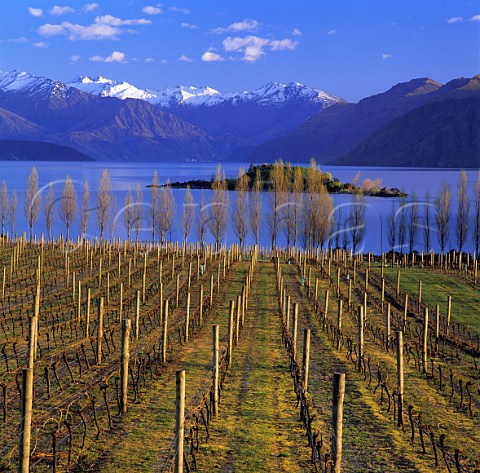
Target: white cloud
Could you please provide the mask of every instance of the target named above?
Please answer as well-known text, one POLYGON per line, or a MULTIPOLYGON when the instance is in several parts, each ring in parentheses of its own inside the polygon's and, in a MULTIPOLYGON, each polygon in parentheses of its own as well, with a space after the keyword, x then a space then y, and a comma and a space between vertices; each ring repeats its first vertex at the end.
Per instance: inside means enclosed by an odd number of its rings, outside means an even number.
POLYGON ((75 12, 75 9, 71 7, 67 6, 59 6, 55 5, 50 11, 50 14, 54 16, 60 16, 66 14, 70 14, 75 12))
POLYGON ((78 55, 72 55, 70 59, 71 59, 72 62, 76 62, 80 60, 80 56, 78 55))
POLYGON ((34 43, 33 42, 33 46, 39 48, 44 49, 48 48, 48 44, 42 41, 34 43))
POLYGON ((186 8, 182 8, 176 7, 172 6, 174 7, 169 7, 169 11, 171 11, 185 14, 189 14, 190 12, 190 10, 186 8))
POLYGON ((142 8, 142 12, 149 15, 157 15, 162 13, 162 12, 161 8, 156 7, 152 6, 146 6, 142 8))
POLYGON ((110 63, 114 62, 123 63, 127 63, 126 57, 124 53, 118 51, 114 51, 111 55, 106 57, 102 57, 97 55, 90 57, 90 61, 97 62, 101 62, 110 63))
POLYGON ((150 57, 148 57, 144 59, 145 64, 146 63, 150 63, 155 62, 155 59, 150 57))
POLYGON ((472 21, 480 21, 480 15, 476 15, 472 17, 469 19, 472 21))
POLYGON ((382 55, 382 59, 385 60, 393 58, 393 55, 392 54, 384 53, 382 55))
POLYGON ((63 35, 67 36, 69 40, 73 41, 78 40, 94 40, 117 39, 119 35, 132 31, 123 29, 120 26, 129 25, 142 25, 151 24, 151 20, 139 19, 133 19, 125 20, 109 15, 96 17, 93 24, 85 26, 68 22, 63 22, 60 24, 47 24, 43 25, 37 30, 39 34, 46 37, 63 35))
POLYGON ((450 24, 462 22, 464 21, 463 17, 459 16, 455 16, 457 17, 452 17, 447 19, 446 21, 450 24))
POLYGON ((87 3, 82 7, 82 11, 86 13, 92 12, 98 9, 99 6, 98 3, 87 3))
POLYGON ((29 7, 28 10, 29 14, 36 17, 41 17, 43 14, 43 10, 39 8, 37 8, 29 7))
POLYGON ((185 22, 182 22, 180 26, 183 28, 188 29, 198 29, 199 27, 197 25, 185 22))
POLYGON ((334 29, 327 31, 327 33, 325 34, 329 35, 333 35, 337 34, 338 31, 335 29, 334 29))
POLYGON ((107 24, 111 26, 134 25, 142 25, 151 24, 152 22, 151 20, 141 19, 135 19, 123 20, 117 17, 110 15, 104 15, 95 18, 95 23, 107 24))
POLYGON ((230 24, 228 27, 218 27, 212 30, 213 33, 221 34, 223 33, 230 32, 251 31, 255 29, 259 26, 259 21, 255 20, 244 19, 244 20, 230 24))
POLYGON ((281 40, 273 40, 270 42, 271 50, 274 51, 289 50, 293 50, 298 46, 298 42, 290 39, 285 39, 281 40))
POLYGON ((271 40, 252 35, 243 38, 239 37, 228 37, 222 42, 225 52, 239 52, 243 53, 242 61, 254 62, 262 57, 265 53, 265 48, 269 46, 271 51, 292 50, 296 48, 299 43, 290 39, 275 40, 271 40))
POLYGON ((190 63, 194 62, 194 59, 191 58, 185 55, 181 55, 178 60, 182 62, 185 62, 190 63))
POLYGON ((23 36, 21 37, 8 39, 6 40, 2 40, 1 42, 11 43, 16 44, 21 44, 29 42, 27 41, 29 40, 25 37, 23 36))
POLYGON ((211 51, 207 51, 201 56, 202 61, 207 62, 219 62, 224 60, 224 58, 218 54, 211 51))
POLYGON ((301 31, 299 30, 301 29, 295 28, 294 28, 291 34, 294 36, 301 36, 303 35, 301 31))

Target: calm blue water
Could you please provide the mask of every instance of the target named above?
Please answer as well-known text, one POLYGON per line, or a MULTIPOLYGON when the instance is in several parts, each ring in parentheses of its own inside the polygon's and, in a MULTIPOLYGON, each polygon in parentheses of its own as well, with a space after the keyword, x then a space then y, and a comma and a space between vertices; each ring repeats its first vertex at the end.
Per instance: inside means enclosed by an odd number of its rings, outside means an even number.
MULTIPOLYGON (((145 186, 151 182, 154 170, 157 171, 162 184, 168 178, 172 181, 204 178, 209 179, 215 172, 216 163, 176 163, 174 167, 169 163, 120 163, 110 162, 106 163, 36 162, 0 162, 0 180, 5 178, 10 192, 16 188, 19 201, 18 206, 15 233, 19 234, 28 229, 24 213, 24 203, 27 179, 32 166, 36 166, 39 176, 40 186, 48 186, 50 181, 54 182, 55 194, 59 196, 63 187, 63 180, 68 173, 74 181, 78 196, 78 207, 80 212, 84 181, 89 180, 92 207, 95 202, 95 194, 103 169, 107 167, 110 174, 112 189, 117 201, 117 210, 121 211, 129 183, 133 189, 138 181, 143 188, 145 202, 149 202, 149 192, 145 186)), ((423 215, 425 193, 429 190, 432 200, 439 190, 442 181, 448 182, 452 190, 452 200, 451 235, 448 248, 457 246, 454 231, 457 207, 456 190, 460 171, 456 169, 440 170, 436 169, 382 168, 361 168, 361 180, 381 178, 386 187, 399 187, 409 193, 414 189, 421 203, 420 214, 423 215)), ((390 212, 393 199, 368 197, 367 202, 367 233, 364 251, 388 251, 387 230, 387 217, 390 212)), ((351 182, 359 169, 352 167, 342 167, 326 166, 321 169, 330 172, 342 181, 351 182)), ((248 167, 248 163, 221 163, 228 177, 235 177, 240 166, 248 167)), ((271 244, 265 217, 262 220, 261 245, 271 244)), ((38 235, 46 231, 43 209, 33 231, 38 235)), ((184 190, 177 189, 174 193, 177 204, 177 214, 180 218, 183 201, 184 190)), ((87 233, 89 237, 98 236, 94 212, 92 212, 87 233)), ((57 214, 54 221, 54 237, 66 232, 64 226, 57 214)), ((473 188, 477 175, 477 170, 468 170, 469 195, 473 196, 473 188)), ((334 195, 335 205, 347 204, 352 200, 350 195, 334 195)), ((121 218, 115 232, 115 237, 126 237, 121 218)), ((77 236, 79 225, 79 216, 71 229, 71 236, 77 236)), ((182 239, 177 225, 171 235, 171 240, 182 239)), ((227 243, 236 241, 233 231, 229 228, 226 239, 227 243)), ((470 232, 465 250, 474 251, 470 232)), ((434 249, 438 249, 438 243, 433 228, 432 241, 434 249)), ((415 248, 419 250, 424 249, 422 234, 415 248)), ((264 193, 263 211, 268 211, 267 193, 264 193)), ((200 202, 200 191, 193 191, 195 202, 200 202)), ((152 232, 144 231, 141 236, 144 240, 150 238, 152 232)), ((284 235, 279 235, 279 244, 284 243, 284 235)), ((211 194, 207 190, 205 194, 208 203, 211 194)), ((234 196, 230 195, 230 204, 233 205, 234 196)), ((253 243, 250 234, 246 243, 253 243)), ((434 210, 432 206, 431 216, 434 222, 434 210)), ((193 230, 190 240, 196 240, 193 230)), ((474 215, 472 205, 470 221, 474 215)), ((348 206, 343 212, 348 212, 348 206)))

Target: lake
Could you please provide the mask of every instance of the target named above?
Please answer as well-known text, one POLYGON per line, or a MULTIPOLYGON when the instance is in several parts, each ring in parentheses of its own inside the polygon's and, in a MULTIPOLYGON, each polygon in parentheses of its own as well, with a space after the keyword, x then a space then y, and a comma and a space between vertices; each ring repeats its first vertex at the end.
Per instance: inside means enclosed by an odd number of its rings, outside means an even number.
MULTIPOLYGON (((55 195, 59 196, 63 187, 63 180, 68 173, 74 181, 77 192, 79 212, 83 195, 83 182, 87 179, 90 187, 92 207, 95 202, 95 194, 103 169, 107 168, 110 174, 112 189, 117 201, 118 211, 122 208, 128 186, 131 185, 133 192, 138 181, 142 187, 145 201, 149 202, 149 191, 145 186, 151 182, 154 170, 157 170, 161 184, 168 179, 172 181, 207 178, 214 176, 216 163, 153 163, 139 162, 135 163, 115 162, 15 162, 1 161, 0 166, 0 179, 6 179, 9 192, 16 189, 19 198, 15 231, 18 234, 28 229, 24 213, 24 204, 27 178, 33 165, 38 171, 40 187, 48 185, 50 181, 54 182, 55 195)), ((408 193, 414 188, 420 203, 420 215, 424 215, 425 195, 428 189, 432 198, 437 194, 443 180, 450 184, 452 192, 452 213, 450 229, 451 233, 447 249, 456 247, 454 227, 456 221, 457 205, 456 192, 460 169, 395 168, 369 167, 364 168, 325 166, 320 166, 322 170, 331 172, 333 176, 344 182, 351 182, 357 172, 360 171, 360 181, 366 178, 374 179, 381 178, 385 187, 398 187, 408 193)), ((387 236, 387 219, 394 199, 374 197, 367 197, 367 232, 363 250, 378 252, 389 250, 387 236)), ((236 176, 240 166, 248 167, 248 163, 231 162, 222 164, 228 178, 236 176)), ((184 193, 184 189, 173 189, 177 205, 177 216, 180 218, 184 193)), ((34 233, 38 235, 46 231, 43 209, 34 227, 34 233)), ((265 218, 262 220, 261 245, 271 245, 265 218)), ((92 211, 87 233, 90 238, 97 236, 96 219, 92 211)), ((65 227, 56 213, 54 221, 54 237, 65 232, 65 227)), ((473 195, 473 187, 477 177, 477 170, 468 170, 469 192, 471 199, 473 195)), ((336 206, 350 203, 351 195, 334 195, 334 202, 336 206)), ((120 218, 114 236, 124 238, 126 234, 120 218)), ((237 241, 233 231, 229 228, 226 238, 226 244, 237 241)), ((79 230, 79 213, 71 231, 71 236, 75 237, 79 230)), ((170 236, 171 240, 182 239, 177 225, 170 236)), ((474 251, 470 230, 465 250, 474 251)), ((421 230, 416 248, 419 252, 424 248, 421 230)), ((439 249, 434 229, 432 229, 432 243, 435 250, 439 249)), ((267 193, 263 194, 263 212, 268 210, 267 193)), ((148 230, 141 233, 141 239, 148 239, 152 236, 148 230)), ((192 191, 196 203, 200 202, 200 191, 192 191)), ((281 246, 285 241, 282 233, 277 241, 281 246)), ((230 204, 233 205, 234 195, 230 192, 230 204)), ((473 204, 471 204, 470 221, 473 216, 473 204)), ((193 230, 189 240, 196 240, 193 230)), ((210 192, 206 191, 206 201, 210 199, 210 192)), ((250 234, 246 243, 254 242, 250 234)), ((434 222, 434 210, 432 206, 432 222, 434 222)))

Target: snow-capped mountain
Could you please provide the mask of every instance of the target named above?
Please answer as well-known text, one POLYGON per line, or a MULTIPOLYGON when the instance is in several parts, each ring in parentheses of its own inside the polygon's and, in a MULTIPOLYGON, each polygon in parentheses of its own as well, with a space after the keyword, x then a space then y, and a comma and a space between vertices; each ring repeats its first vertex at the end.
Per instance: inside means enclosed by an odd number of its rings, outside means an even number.
POLYGON ((297 82, 286 84, 272 82, 252 91, 245 91, 237 93, 222 93, 210 87, 178 86, 173 86, 160 90, 140 89, 126 82, 119 82, 99 76, 95 77, 80 76, 66 84, 91 94, 113 97, 124 99, 128 98, 141 99, 164 108, 176 107, 181 105, 202 106, 213 106, 228 102, 234 105, 241 103, 251 102, 266 105, 281 105, 291 101, 301 101, 319 103, 326 107, 344 100, 328 94, 324 91, 308 87, 297 82))

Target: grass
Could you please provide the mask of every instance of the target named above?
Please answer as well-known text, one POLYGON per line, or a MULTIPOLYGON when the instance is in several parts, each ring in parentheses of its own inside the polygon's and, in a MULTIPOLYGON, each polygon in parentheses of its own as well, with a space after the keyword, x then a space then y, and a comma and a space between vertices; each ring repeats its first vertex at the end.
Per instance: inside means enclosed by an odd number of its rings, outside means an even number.
MULTIPOLYGON (((443 274, 423 269, 402 268, 401 271, 400 283, 402 292, 406 291, 410 294, 418 294, 418 281, 422 280, 422 301, 429 305, 433 309, 436 304, 440 304, 440 309, 441 313, 446 314, 447 310, 447 299, 450 294, 452 297, 452 320, 463 323, 472 329, 475 333, 480 334, 480 291, 471 284, 461 279, 457 276, 443 274)), ((397 268, 385 268, 385 276, 396 284, 397 272, 397 268)))

